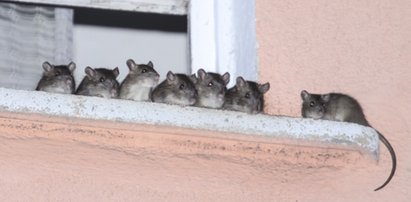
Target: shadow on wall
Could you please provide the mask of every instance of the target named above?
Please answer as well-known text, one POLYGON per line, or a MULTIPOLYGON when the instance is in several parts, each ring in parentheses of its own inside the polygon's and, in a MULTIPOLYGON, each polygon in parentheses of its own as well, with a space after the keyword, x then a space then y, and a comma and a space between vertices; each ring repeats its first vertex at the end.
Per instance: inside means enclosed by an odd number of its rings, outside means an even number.
POLYGON ((117 11, 96 9, 78 8, 74 9, 74 23, 77 24, 92 25, 113 27, 130 28, 135 29, 152 30, 172 32, 178 32, 187 33, 187 15, 169 15, 165 14, 143 13, 139 12, 117 11))

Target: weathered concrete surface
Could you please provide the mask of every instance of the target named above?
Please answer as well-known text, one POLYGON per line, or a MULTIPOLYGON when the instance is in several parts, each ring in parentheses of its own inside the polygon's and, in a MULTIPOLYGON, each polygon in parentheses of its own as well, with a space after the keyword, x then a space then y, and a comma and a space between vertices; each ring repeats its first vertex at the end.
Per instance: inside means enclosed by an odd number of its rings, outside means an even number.
POLYGON ((129 100, 106 99, 94 97, 54 94, 42 92, 33 92, 29 91, 0 88, 0 97, 4 97, 0 101, 0 110, 12 112, 32 113, 79 118, 126 122, 130 123, 180 127, 193 129, 244 134, 255 136, 265 136, 275 138, 273 139, 294 140, 302 144, 307 142, 309 146, 313 143, 319 144, 339 146, 357 147, 372 154, 378 160, 378 148, 379 142, 377 133, 370 128, 348 123, 324 121, 316 121, 308 119, 263 115, 251 115, 244 113, 230 111, 209 109, 193 107, 185 107, 155 103, 127 101, 129 100))

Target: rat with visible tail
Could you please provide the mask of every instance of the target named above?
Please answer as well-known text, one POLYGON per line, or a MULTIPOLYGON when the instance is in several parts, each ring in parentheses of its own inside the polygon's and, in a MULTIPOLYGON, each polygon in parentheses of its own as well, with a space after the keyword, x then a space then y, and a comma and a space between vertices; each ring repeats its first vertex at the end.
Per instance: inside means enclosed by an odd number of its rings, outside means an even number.
MULTIPOLYGON (((366 119, 361 106, 360 106, 359 102, 350 96, 344 94, 338 93, 318 94, 314 94, 308 93, 305 89, 301 93, 301 97, 303 101, 302 106, 302 116, 305 118, 322 119, 324 120, 339 121, 355 123, 368 127, 372 127, 366 119)), ((377 131, 380 141, 386 146, 390 153, 392 161, 392 168, 389 176, 385 182, 379 187, 373 191, 378 191, 384 187, 390 182, 394 175, 396 170, 396 156, 395 152, 393 148, 389 142, 381 133, 377 131)))

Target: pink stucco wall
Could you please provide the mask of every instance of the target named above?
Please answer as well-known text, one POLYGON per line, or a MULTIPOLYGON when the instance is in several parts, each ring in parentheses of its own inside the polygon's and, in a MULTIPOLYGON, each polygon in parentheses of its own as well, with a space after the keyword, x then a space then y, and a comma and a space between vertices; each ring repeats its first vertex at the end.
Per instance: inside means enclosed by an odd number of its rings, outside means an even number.
POLYGON ((397 151, 398 163, 397 174, 387 187, 377 192, 372 191, 385 180, 390 170, 391 162, 387 151, 382 147, 381 159, 377 164, 368 156, 357 151, 335 148, 313 147, 279 143, 253 137, 232 138, 231 134, 176 128, 52 117, 47 115, 19 114, 0 112, 0 201, 293 201, 408 201, 411 197, 411 120, 407 116, 411 111, 411 86, 407 85, 411 77, 411 49, 410 45, 411 27, 411 1, 367 0, 355 0, 340 1, 318 0, 295 1, 287 0, 256 0, 258 55, 261 81, 270 81, 271 89, 267 95, 267 113, 298 116, 301 102, 299 94, 302 89, 315 92, 339 91, 351 94, 361 102, 370 122, 389 139, 397 151))
MULTIPOLYGON (((257 33, 260 80, 271 82, 271 88, 266 98, 267 102, 266 110, 271 114, 281 114, 293 116, 300 116, 300 107, 301 103, 300 90, 305 89, 311 92, 324 93, 332 91, 348 93, 356 98, 362 105, 370 123, 388 138, 397 152, 398 164, 397 174, 388 186, 384 189, 375 193, 370 190, 362 197, 358 199, 358 190, 362 190, 363 185, 354 183, 347 193, 342 193, 336 188, 335 193, 323 191, 326 185, 319 182, 314 182, 307 185, 310 189, 284 193, 298 195, 311 193, 312 198, 302 201, 319 201, 327 195, 330 202, 346 197, 345 201, 409 201, 411 197, 411 121, 411 84, 411 1, 407 0, 394 1, 386 0, 351 0, 345 1, 311 0, 302 1, 288 0, 256 0, 257 33)), ((381 157, 379 165, 385 168, 379 170, 377 177, 381 179, 388 175, 390 168, 388 151, 381 147, 381 157)), ((357 169, 345 177, 345 181, 360 177, 365 180, 371 176, 356 176, 357 169)), ((315 181, 333 176, 325 175, 319 175, 315 181)), ((305 173, 293 173, 293 175, 305 176, 305 173)), ((363 169, 375 170, 375 166, 363 169)))
POLYGON ((338 198, 331 201, 344 201, 344 195, 352 195, 351 183, 358 184, 358 195, 362 197, 372 194, 371 190, 381 182, 382 178, 375 175, 383 168, 378 168, 371 156, 363 155, 356 150, 303 146, 271 142, 270 139, 247 136, 225 134, 212 131, 205 131, 157 126, 130 124, 105 121, 96 121, 35 115, 0 112, 0 201, 200 201, 325 201, 335 194, 338 198), (322 186, 322 191, 328 194, 316 195, 311 193, 318 191, 318 186, 322 186), (361 179, 361 176, 368 176, 368 179, 361 179), (356 176, 346 179, 347 175, 356 176), (370 172, 366 167, 373 167, 370 172))

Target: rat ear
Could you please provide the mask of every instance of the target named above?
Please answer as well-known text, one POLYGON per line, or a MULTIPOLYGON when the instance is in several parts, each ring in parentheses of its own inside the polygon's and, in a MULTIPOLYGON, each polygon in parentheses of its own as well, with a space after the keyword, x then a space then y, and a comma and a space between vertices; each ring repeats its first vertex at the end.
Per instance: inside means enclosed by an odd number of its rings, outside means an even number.
POLYGON ((112 71, 115 77, 117 78, 119 74, 119 68, 117 67, 115 67, 112 71))
POLYGON ((242 87, 246 85, 246 82, 243 77, 239 76, 238 78, 237 76, 236 82, 236 86, 242 87))
POLYGON ((171 71, 168 71, 167 76, 167 80, 170 81, 174 81, 176 78, 175 74, 171 71))
POLYGON ((321 94, 321 99, 326 102, 329 102, 331 96, 329 95, 331 94, 323 94, 322 96, 321 94))
POLYGON ((133 59, 128 59, 126 63, 130 71, 137 69, 137 66, 133 59))
POLYGON ((96 70, 95 70, 92 68, 88 66, 85 68, 85 72, 88 78, 91 80, 95 77, 96 77, 96 70))
POLYGON ((49 72, 49 71, 53 70, 54 67, 48 62, 46 60, 42 65, 43 68, 45 72, 49 72))
POLYGON ((230 79, 230 75, 227 71, 226 73, 221 76, 223 77, 221 77, 224 82, 225 86, 226 85, 229 83, 230 79))
POLYGON ((199 69, 197 73, 199 78, 202 80, 204 80, 207 74, 204 69, 200 68, 202 69, 199 69))
POLYGON ((258 88, 259 92, 263 94, 267 92, 270 88, 270 84, 268 81, 267 83, 260 85, 259 83, 258 88))
POLYGON ((153 61, 150 61, 146 64, 149 66, 153 68, 154 68, 154 66, 152 62, 153 61))
POLYGON ((189 76, 189 79, 194 83, 192 84, 196 84, 198 80, 195 74, 193 74, 189 76))
POLYGON ((76 68, 76 64, 74 62, 70 62, 68 65, 68 69, 69 69, 72 74, 75 69, 76 68))
POLYGON ((303 101, 307 101, 310 97, 311 96, 306 90, 302 90, 301 93, 301 97, 303 101))

